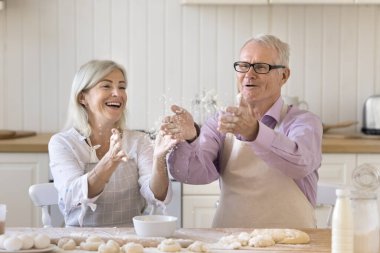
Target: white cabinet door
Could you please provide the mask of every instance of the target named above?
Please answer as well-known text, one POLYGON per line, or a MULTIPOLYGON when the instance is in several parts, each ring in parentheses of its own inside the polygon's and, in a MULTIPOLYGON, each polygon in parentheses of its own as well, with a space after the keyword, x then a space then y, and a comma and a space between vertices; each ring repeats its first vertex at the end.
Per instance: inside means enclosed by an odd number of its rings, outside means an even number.
POLYGON ((185 196, 183 198, 182 214, 183 218, 183 228, 211 228, 213 218, 215 214, 216 208, 217 203, 219 199, 219 196, 211 196, 213 195, 206 196, 202 196, 191 195, 185 196))
POLYGON ((322 162, 321 166, 318 171, 319 171, 319 182, 331 184, 344 185, 351 184, 351 176, 352 172, 356 166, 357 162, 356 161, 356 154, 323 154, 322 162))
POLYGON ((28 191, 30 185, 41 182, 48 182, 48 172, 49 168, 48 161, 48 153, 0 153, 0 203, 3 203, 7 205, 7 211, 6 226, 29 226, 33 227, 41 225, 41 215, 40 208, 35 207, 30 199, 28 191))

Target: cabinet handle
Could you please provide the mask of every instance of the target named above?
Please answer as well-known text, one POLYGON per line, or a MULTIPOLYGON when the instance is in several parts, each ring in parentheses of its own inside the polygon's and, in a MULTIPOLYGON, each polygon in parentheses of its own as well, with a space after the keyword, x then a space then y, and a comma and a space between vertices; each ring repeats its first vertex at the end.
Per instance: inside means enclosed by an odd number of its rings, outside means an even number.
POLYGON ((218 208, 219 204, 219 200, 217 200, 214 205, 215 208, 218 208))

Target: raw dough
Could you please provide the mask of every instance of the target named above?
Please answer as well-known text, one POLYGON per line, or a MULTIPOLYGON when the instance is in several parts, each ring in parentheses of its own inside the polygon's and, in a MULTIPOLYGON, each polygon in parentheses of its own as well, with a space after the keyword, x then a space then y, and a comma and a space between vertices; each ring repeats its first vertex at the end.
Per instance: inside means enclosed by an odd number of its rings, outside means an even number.
POLYGON ((21 249, 23 250, 27 250, 32 248, 34 245, 34 240, 32 236, 26 234, 22 234, 17 237, 22 240, 23 244, 21 249))
POLYGON ((305 244, 310 242, 310 238, 308 234, 302 231, 294 229, 285 229, 285 238, 277 243, 284 244, 305 244))
POLYGON ((17 251, 21 249, 23 244, 21 239, 14 235, 10 236, 4 240, 3 245, 5 249, 5 250, 12 251, 17 251))
POLYGON ((64 250, 72 250, 76 249, 76 245, 77 246, 74 240, 70 238, 60 238, 57 244, 58 247, 64 250))
POLYGON ((142 245, 137 243, 131 242, 128 243, 122 246, 122 251, 125 253, 143 253, 144 250, 142 245))
POLYGON ((42 249, 46 248, 50 246, 50 237, 48 235, 44 234, 37 234, 34 238, 34 247, 37 249, 42 249))
POLYGON ((277 243, 282 244, 305 244, 310 242, 310 238, 308 234, 302 231, 295 229, 255 229, 251 234, 252 238, 253 236, 266 234, 272 236, 273 240, 277 243))
POLYGON ((93 251, 97 251, 100 245, 104 243, 104 241, 98 236, 89 236, 86 240, 85 242, 81 242, 80 244, 80 248, 84 250, 93 251))
POLYGON ((248 245, 248 241, 249 241, 251 237, 250 234, 249 234, 246 232, 241 232, 238 236, 238 240, 241 244, 242 246, 246 246, 248 245))
POLYGON ((161 251, 166 252, 176 252, 181 250, 181 248, 180 244, 172 239, 165 239, 159 244, 157 248, 161 251))
POLYGON ((266 247, 275 245, 275 242, 271 236, 267 234, 260 234, 255 236, 250 239, 248 245, 254 247, 266 247))
POLYGON ((116 241, 112 240, 108 240, 107 243, 104 243, 99 246, 98 251, 100 253, 119 253, 120 251, 120 246, 116 241))
POLYGON ((202 252, 200 253, 208 252, 208 249, 204 243, 199 241, 195 241, 195 242, 188 246, 187 249, 192 252, 202 252))
POLYGON ((232 250, 233 249, 240 249, 242 246, 241 242, 239 241, 238 236, 233 235, 230 235, 221 237, 218 243, 218 244, 222 247, 220 248, 232 250))

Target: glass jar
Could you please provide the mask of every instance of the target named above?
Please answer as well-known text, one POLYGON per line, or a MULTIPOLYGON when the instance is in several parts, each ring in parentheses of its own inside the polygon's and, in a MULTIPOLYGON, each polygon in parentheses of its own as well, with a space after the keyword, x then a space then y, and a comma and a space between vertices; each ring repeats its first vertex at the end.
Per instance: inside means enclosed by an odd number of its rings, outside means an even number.
POLYGON ((351 201, 353 209, 354 225, 354 244, 355 252, 366 253, 379 253, 379 214, 377 198, 377 190, 380 185, 380 168, 377 167, 371 164, 365 163, 355 169, 352 174, 352 178, 353 184, 356 190, 352 191, 351 197, 351 201))
POLYGON ((377 196, 375 192, 353 191, 351 195, 351 200, 353 212, 354 226, 354 252, 367 253, 379 253, 379 214, 377 200, 377 196))

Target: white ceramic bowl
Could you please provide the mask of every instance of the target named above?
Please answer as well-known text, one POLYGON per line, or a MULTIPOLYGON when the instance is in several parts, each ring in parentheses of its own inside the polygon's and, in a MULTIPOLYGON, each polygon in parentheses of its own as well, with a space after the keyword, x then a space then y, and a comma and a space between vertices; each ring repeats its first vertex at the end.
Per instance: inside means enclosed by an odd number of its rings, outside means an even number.
POLYGON ((170 237, 174 232, 176 228, 177 218, 173 216, 159 215, 145 215, 143 216, 137 216, 133 217, 133 222, 135 231, 137 235, 147 237, 170 237))

